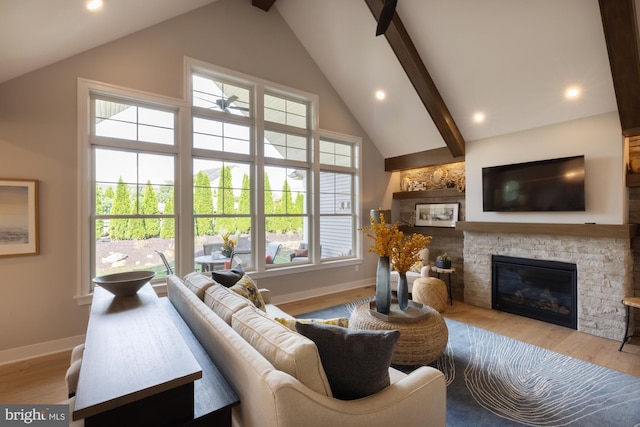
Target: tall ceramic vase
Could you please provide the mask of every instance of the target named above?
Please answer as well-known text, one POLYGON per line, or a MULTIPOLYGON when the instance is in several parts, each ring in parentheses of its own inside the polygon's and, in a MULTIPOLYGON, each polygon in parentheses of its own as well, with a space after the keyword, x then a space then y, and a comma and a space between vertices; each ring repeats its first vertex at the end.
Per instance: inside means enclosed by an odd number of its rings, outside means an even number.
POLYGON ((380 313, 389 314, 391 303, 390 257, 386 256, 380 256, 378 260, 376 280, 376 311, 380 313))
POLYGON ((407 309, 408 305, 408 285, 406 273, 399 273, 399 277, 397 289, 397 295, 399 308, 403 311, 407 309))

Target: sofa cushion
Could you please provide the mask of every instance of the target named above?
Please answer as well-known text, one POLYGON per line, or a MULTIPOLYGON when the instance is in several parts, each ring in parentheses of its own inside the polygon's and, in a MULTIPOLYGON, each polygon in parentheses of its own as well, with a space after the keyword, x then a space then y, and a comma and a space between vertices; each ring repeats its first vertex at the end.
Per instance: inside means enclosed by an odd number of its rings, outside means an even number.
POLYGON ((389 369, 394 349, 400 334, 399 330, 383 331, 353 330, 335 326, 316 323, 307 323, 297 322, 295 326, 297 331, 313 340, 316 344, 334 397, 340 399, 347 400, 356 399, 371 395, 390 385, 389 369))
POLYGON ((298 319, 291 317, 273 317, 276 321, 282 324, 292 330, 296 332, 295 325, 296 321, 306 323, 310 322, 326 324, 348 328, 349 324, 349 319, 345 317, 341 317, 328 319, 298 319))
POLYGON ((215 283, 212 279, 200 273, 196 272, 193 272, 186 275, 183 279, 183 283, 203 301, 205 292, 205 291, 215 283))
POLYGON ((215 284, 205 291, 204 303, 214 312, 228 324, 231 325, 232 317, 233 314, 243 308, 252 306, 252 302, 232 291, 220 284, 215 284))
POLYGON ((241 265, 238 264, 232 269, 228 271, 212 271, 211 274, 212 279, 226 287, 230 287, 236 284, 244 275, 244 271, 241 265))
POLYGON ((324 395, 331 396, 331 389, 315 344, 309 339, 291 330, 270 318, 264 313, 253 307, 247 307, 233 314, 232 319, 232 326, 238 333, 279 370, 288 373, 309 388, 324 395))
POLYGON ((259 310, 266 311, 265 303, 261 295, 259 290, 256 285, 250 277, 245 274, 238 282, 229 288, 231 290, 251 301, 259 310))

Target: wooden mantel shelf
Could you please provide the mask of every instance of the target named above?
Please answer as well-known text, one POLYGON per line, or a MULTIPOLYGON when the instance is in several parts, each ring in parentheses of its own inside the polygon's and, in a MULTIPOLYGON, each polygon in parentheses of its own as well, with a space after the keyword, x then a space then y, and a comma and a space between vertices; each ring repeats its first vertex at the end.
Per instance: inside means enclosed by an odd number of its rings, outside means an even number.
POLYGON ((542 223, 515 223, 493 222, 478 222, 458 221, 456 224, 456 230, 472 232, 497 233, 528 234, 540 234, 564 236, 574 236, 608 238, 618 238, 631 239, 636 236, 637 230, 637 224, 610 225, 608 224, 564 224, 542 223))

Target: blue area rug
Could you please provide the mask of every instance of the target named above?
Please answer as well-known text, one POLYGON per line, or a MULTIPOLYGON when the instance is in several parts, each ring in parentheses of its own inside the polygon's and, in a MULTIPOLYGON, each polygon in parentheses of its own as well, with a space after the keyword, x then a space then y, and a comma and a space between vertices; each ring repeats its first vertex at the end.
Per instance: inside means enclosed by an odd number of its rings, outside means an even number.
MULTIPOLYGON (((640 379, 528 344, 456 321, 445 318, 449 333, 449 341, 443 356, 431 365, 445 373, 447 388, 447 426, 522 426, 636 427, 640 426, 640 379)), ((300 318, 318 318, 349 317, 352 310, 364 300, 296 316, 300 318)), ((408 373, 416 367, 395 367, 408 373)))

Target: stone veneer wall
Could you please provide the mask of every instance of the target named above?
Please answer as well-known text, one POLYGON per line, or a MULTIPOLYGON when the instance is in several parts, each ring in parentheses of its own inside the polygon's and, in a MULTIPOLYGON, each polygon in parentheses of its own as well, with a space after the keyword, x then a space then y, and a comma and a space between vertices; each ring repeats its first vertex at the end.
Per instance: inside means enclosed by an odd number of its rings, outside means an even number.
POLYGON ((498 255, 573 263, 577 265, 578 297, 578 331, 615 340, 621 340, 624 334, 625 314, 621 301, 624 296, 633 294, 633 255, 628 239, 612 238, 599 238, 564 236, 464 232, 464 301, 470 304, 491 309, 491 255, 498 255))

